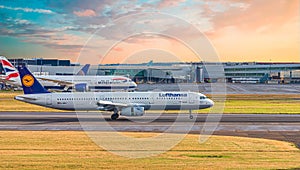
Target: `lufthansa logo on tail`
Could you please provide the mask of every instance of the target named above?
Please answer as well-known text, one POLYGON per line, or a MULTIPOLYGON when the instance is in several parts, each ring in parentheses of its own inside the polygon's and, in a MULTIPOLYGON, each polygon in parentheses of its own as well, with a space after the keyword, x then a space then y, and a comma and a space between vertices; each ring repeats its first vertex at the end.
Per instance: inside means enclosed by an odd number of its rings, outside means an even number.
POLYGON ((33 85, 34 81, 34 78, 30 75, 29 74, 25 75, 22 79, 22 82, 24 86, 29 87, 31 87, 33 85))

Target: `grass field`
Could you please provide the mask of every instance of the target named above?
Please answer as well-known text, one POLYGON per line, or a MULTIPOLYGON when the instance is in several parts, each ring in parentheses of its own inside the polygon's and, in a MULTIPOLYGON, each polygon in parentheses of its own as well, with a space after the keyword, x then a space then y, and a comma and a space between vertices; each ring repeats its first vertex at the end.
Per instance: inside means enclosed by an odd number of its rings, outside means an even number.
MULTIPOLYGON (((237 94, 233 95, 227 95, 225 104, 224 113, 245 113, 258 114, 262 113, 279 114, 300 114, 300 95, 256 95, 258 94, 252 95, 242 95, 237 94)), ((215 102, 217 103, 219 102, 216 98, 215 102)))
MULTIPOLYGON (((179 144, 169 151, 153 157, 145 158, 133 159, 117 156, 97 146, 84 132, 78 131, 0 131, 0 169, 295 169, 300 168, 300 150, 296 148, 294 144, 286 142, 272 140, 249 138, 235 137, 213 136, 204 144, 198 144, 199 135, 189 135, 179 144)), ((300 114, 300 95, 228 95, 226 100, 224 113, 277 113, 300 114)), ((13 100, 15 95, 21 94, 21 92, 0 92, 0 111, 60 111, 29 104, 13 100)), ((157 134, 149 133, 133 133, 125 132, 124 135, 142 138, 151 136, 157 134)), ((208 109, 199 111, 203 113, 209 113, 208 109)), ((215 103, 219 102, 216 98, 215 103)))
MULTIPOLYGON (((225 104, 224 113, 237 113, 256 114, 260 113, 273 114, 300 114, 300 95, 227 95, 225 104)), ((60 110, 51 109, 39 106, 37 106, 14 100, 14 96, 22 93, 20 92, 0 92, 0 111, 58 111, 60 110)), ((210 109, 199 110, 199 113, 208 113, 210 109)), ((217 103, 220 102, 218 99, 213 100, 217 103)))
POLYGON ((52 109, 34 105, 30 104, 29 104, 15 100, 14 99, 15 96, 18 95, 23 94, 23 92, 19 92, 1 91, 0 94, 0 111, 31 111, 35 112, 42 111, 48 112, 47 111, 51 112, 52 111, 59 112, 59 110, 52 109))
MULTIPOLYGON (((181 169, 275 169, 300 168, 300 152, 293 144, 285 142, 270 140, 235 137, 212 136, 205 144, 198 144, 198 135, 189 135, 179 144, 169 151, 157 156, 145 158, 133 159, 117 156, 100 148, 89 139, 84 132, 64 131, 0 131, 0 169, 101 169, 181 169)), ((144 133, 124 133, 127 135, 142 137, 146 137, 150 134, 144 133)))

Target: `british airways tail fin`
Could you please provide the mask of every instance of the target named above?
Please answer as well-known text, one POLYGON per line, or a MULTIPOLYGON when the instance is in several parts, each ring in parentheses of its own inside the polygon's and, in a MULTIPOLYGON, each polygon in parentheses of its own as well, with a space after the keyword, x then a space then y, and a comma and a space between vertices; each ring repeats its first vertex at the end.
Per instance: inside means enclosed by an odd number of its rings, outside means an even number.
POLYGON ((87 64, 85 65, 84 65, 82 69, 76 74, 78 75, 86 75, 89 69, 90 65, 91 64, 87 64))
POLYGON ((4 70, 6 78, 4 79, 9 80, 17 79, 19 78, 19 74, 17 69, 8 61, 6 57, 2 56, 0 56, 0 61, 4 70))
POLYGON ((20 76, 21 81, 24 93, 25 94, 36 94, 47 93, 51 93, 45 89, 37 80, 26 67, 18 67, 18 69, 20 76))

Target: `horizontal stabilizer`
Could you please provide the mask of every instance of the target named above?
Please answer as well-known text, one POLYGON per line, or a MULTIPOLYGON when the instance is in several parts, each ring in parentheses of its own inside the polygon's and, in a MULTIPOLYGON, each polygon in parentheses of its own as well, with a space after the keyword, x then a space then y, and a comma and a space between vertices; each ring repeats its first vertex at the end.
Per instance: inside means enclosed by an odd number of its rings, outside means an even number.
POLYGON ((27 100, 37 100, 37 98, 33 97, 26 96, 18 95, 20 96, 16 96, 15 99, 18 100, 26 99, 27 100))

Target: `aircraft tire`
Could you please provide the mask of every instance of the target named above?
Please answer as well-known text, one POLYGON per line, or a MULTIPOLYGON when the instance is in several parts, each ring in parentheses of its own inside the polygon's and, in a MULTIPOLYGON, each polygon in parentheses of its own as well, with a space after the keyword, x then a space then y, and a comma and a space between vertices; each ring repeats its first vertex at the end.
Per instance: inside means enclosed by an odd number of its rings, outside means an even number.
POLYGON ((111 115, 111 119, 114 120, 118 119, 119 116, 120 115, 115 113, 111 115))

